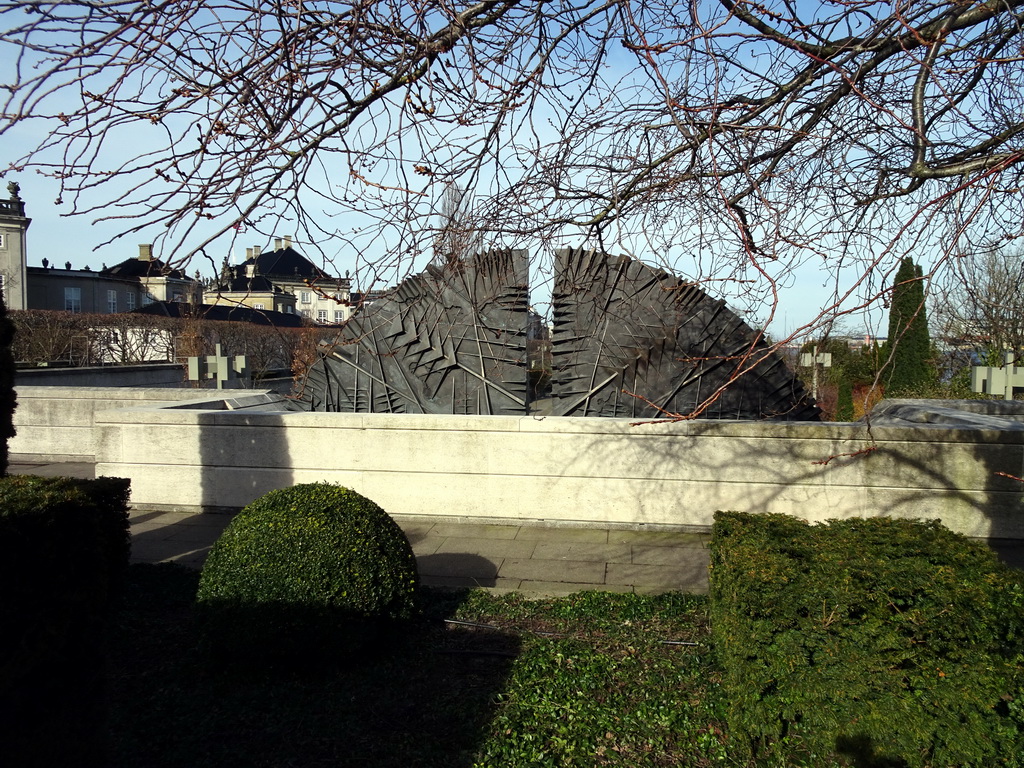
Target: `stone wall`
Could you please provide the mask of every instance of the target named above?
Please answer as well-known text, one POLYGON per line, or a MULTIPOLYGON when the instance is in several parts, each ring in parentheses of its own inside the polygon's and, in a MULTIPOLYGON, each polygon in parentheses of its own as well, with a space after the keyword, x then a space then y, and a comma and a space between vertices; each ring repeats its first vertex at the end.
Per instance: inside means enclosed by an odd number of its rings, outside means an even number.
MULTIPOLYGON (((909 403, 883 408, 871 424, 849 424, 695 421, 634 426, 628 419, 301 413, 285 411, 285 401, 265 393, 240 394, 232 400, 208 391, 205 398, 161 408, 141 396, 133 402, 97 398, 94 410, 97 474, 132 478, 132 503, 139 508, 218 511, 239 508, 266 491, 296 483, 326 480, 354 487, 393 513, 494 521, 517 520, 655 528, 708 528, 716 509, 788 513, 814 521, 840 517, 884 515, 941 520, 952 529, 975 537, 1024 538, 1022 483, 1004 475, 1024 476, 1024 424, 1012 418, 909 403)), ((27 424, 11 451, 32 453, 21 446, 44 447, 58 436, 27 424)), ((151 390, 153 401, 168 390, 151 390)))
POLYGON ((209 399, 209 395, 194 389, 139 389, 115 387, 55 386, 24 386, 19 384, 16 388, 18 404, 14 414, 14 424, 18 434, 8 443, 11 454, 28 454, 44 460, 91 460, 95 459, 98 434, 95 428, 94 416, 97 410, 112 409, 143 405, 156 406, 202 398, 209 399))

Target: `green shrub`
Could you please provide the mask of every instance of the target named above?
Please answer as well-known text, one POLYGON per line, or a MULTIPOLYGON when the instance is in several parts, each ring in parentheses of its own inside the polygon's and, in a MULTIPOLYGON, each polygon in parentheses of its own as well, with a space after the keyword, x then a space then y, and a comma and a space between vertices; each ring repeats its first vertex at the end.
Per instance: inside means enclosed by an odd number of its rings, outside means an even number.
POLYGON ((4 585, 0 607, 0 667, 0 689, 62 651, 70 635, 103 616, 123 587, 130 550, 127 512, 129 481, 121 478, 100 478, 93 480, 12 476, 0 479, 0 584, 4 585))
POLYGON ((99 761, 102 708, 102 688, 110 610, 124 588, 129 558, 128 513, 129 480, 114 478, 87 480, 14 476, 0 479, 0 626, 0 738, 9 765, 85 765, 99 761))
POLYGON ((269 658, 316 661, 342 657, 368 645, 387 624, 412 617, 419 580, 414 555, 402 530, 379 506, 350 489, 326 484, 308 484, 271 492, 251 503, 230 524, 212 550, 202 572, 197 600, 201 628, 210 650, 225 658, 269 658))
POLYGON ((713 636, 725 670, 724 686, 731 705, 729 724, 735 747, 762 765, 816 765, 837 753, 852 757, 857 765, 924 766, 1018 766, 1024 764, 1024 675, 1024 592, 1020 574, 1001 565, 990 551, 938 525, 881 518, 839 521, 813 527, 787 516, 716 513, 711 550, 711 613, 713 636))

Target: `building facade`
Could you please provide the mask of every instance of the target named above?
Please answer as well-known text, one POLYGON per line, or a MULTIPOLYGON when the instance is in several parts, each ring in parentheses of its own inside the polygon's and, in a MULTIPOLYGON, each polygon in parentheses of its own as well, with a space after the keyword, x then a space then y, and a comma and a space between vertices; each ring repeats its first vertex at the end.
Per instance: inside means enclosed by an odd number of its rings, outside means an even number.
POLYGON ((112 267, 104 267, 98 271, 88 268, 72 269, 69 261, 62 270, 44 258, 42 267, 26 267, 25 272, 27 287, 27 308, 85 313, 105 314, 132 311, 157 301, 187 302, 199 293, 199 283, 178 270, 152 257, 152 245, 140 245, 138 257, 126 260, 112 267))
POLYGON ((349 278, 330 276, 293 248, 291 236, 275 239, 275 250, 264 251, 258 246, 247 248, 246 261, 232 267, 225 263, 219 278, 209 285, 204 293, 204 302, 211 305, 222 303, 294 313, 311 322, 324 325, 344 323, 351 316, 352 304, 349 278))
POLYGON ((10 182, 8 186, 9 200, 0 200, 0 288, 3 292, 4 300, 8 309, 19 310, 28 308, 27 284, 26 277, 27 251, 26 243, 27 233, 31 220, 25 216, 25 205, 20 196, 20 186, 15 182, 10 182))

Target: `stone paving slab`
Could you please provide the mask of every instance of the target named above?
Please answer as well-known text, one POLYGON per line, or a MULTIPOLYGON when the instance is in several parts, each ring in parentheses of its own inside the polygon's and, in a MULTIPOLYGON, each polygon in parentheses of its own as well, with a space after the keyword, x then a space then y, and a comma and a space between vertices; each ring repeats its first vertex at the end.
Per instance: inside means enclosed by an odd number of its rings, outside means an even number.
POLYGON ((695 563, 707 567, 710 559, 709 550, 663 546, 639 546, 633 545, 631 549, 631 563, 638 564, 684 567, 695 563))
MULTIPOLYGON (((681 570, 684 574, 688 570, 670 566, 612 563, 607 564, 606 583, 611 584, 618 584, 628 586, 661 587, 667 590, 683 589, 688 581, 691 585, 697 578, 702 569, 696 568, 690 569, 687 579, 683 579, 681 570)), ((703 582, 697 582, 706 592, 707 588, 706 572, 706 566, 703 570, 704 577, 703 582)))
POLYGON ((512 525, 438 522, 430 530, 430 535, 446 537, 479 537, 497 539, 515 539, 520 527, 512 525))
POLYGON ((506 578, 516 578, 526 581, 541 581, 604 584, 606 564, 602 562, 528 559, 510 559, 505 561, 499 571, 499 575, 506 578))
POLYGON ((608 531, 600 528, 565 528, 541 526, 524 526, 519 527, 516 538, 523 540, 542 540, 552 542, 606 543, 608 539, 608 531))
POLYGON ((448 553, 418 557, 417 562, 420 574, 424 576, 454 577, 460 576, 478 579, 495 579, 504 561, 502 558, 489 558, 474 554, 458 553, 448 553))
POLYGON ((536 541, 512 539, 492 539, 480 537, 450 537, 444 539, 441 545, 437 548, 436 553, 472 553, 486 557, 513 558, 529 558, 541 555, 534 555, 538 545, 536 541))
POLYGON ((653 546, 708 548, 710 541, 710 534, 685 532, 659 531, 611 530, 608 534, 610 543, 616 544, 620 543, 653 546))
POLYGON ((610 545, 606 543, 566 543, 559 541, 549 541, 539 540, 532 557, 541 560, 566 560, 600 562, 631 562, 631 549, 629 545, 610 545))
MULTIPOLYGON (((436 586, 480 586, 508 591, 519 590, 534 594, 566 593, 584 588, 621 591, 687 588, 681 576, 687 573, 696 591, 706 591, 707 550, 664 546, 616 545, 578 541, 578 529, 534 528, 527 537, 510 536, 509 526, 473 526, 469 524, 442 524, 418 529, 428 534, 413 543, 424 584, 436 586), (434 534, 441 527, 448 533, 476 532, 478 536, 443 536, 434 534), (556 541, 544 541, 543 533, 550 533, 556 541), (567 542, 561 534, 571 532, 567 542)), ((158 513, 144 512, 131 515, 134 562, 175 562, 199 568, 211 546, 230 521, 230 516, 174 512, 158 513)), ((607 539, 608 531, 597 531, 607 539)))
POLYGON ((416 540, 411 538, 410 543, 414 553, 417 557, 434 554, 437 550, 446 540, 444 537, 428 537, 416 540))

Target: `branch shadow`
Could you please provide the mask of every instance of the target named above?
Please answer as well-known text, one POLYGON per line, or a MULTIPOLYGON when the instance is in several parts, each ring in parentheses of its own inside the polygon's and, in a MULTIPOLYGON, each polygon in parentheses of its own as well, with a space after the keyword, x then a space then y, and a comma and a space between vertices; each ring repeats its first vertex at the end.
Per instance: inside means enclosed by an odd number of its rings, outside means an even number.
POLYGON ((812 433, 801 433, 812 424, 765 424, 764 434, 730 422, 699 421, 640 425, 629 430, 594 433, 569 461, 551 462, 552 473, 566 479, 568 488, 576 489, 574 478, 611 477, 629 480, 630 499, 611 495, 588 500, 592 516, 604 514, 597 504, 632 506, 637 523, 692 523, 709 530, 713 513, 718 510, 783 513, 814 522, 850 516, 887 516, 906 519, 939 519, 947 525, 989 545, 1009 566, 1024 565, 1024 482, 1017 480, 1024 464, 1024 429, 1019 425, 996 431, 991 424, 972 426, 892 421, 871 424, 814 424, 812 433), (680 488, 676 497, 666 496, 666 484, 680 488))

